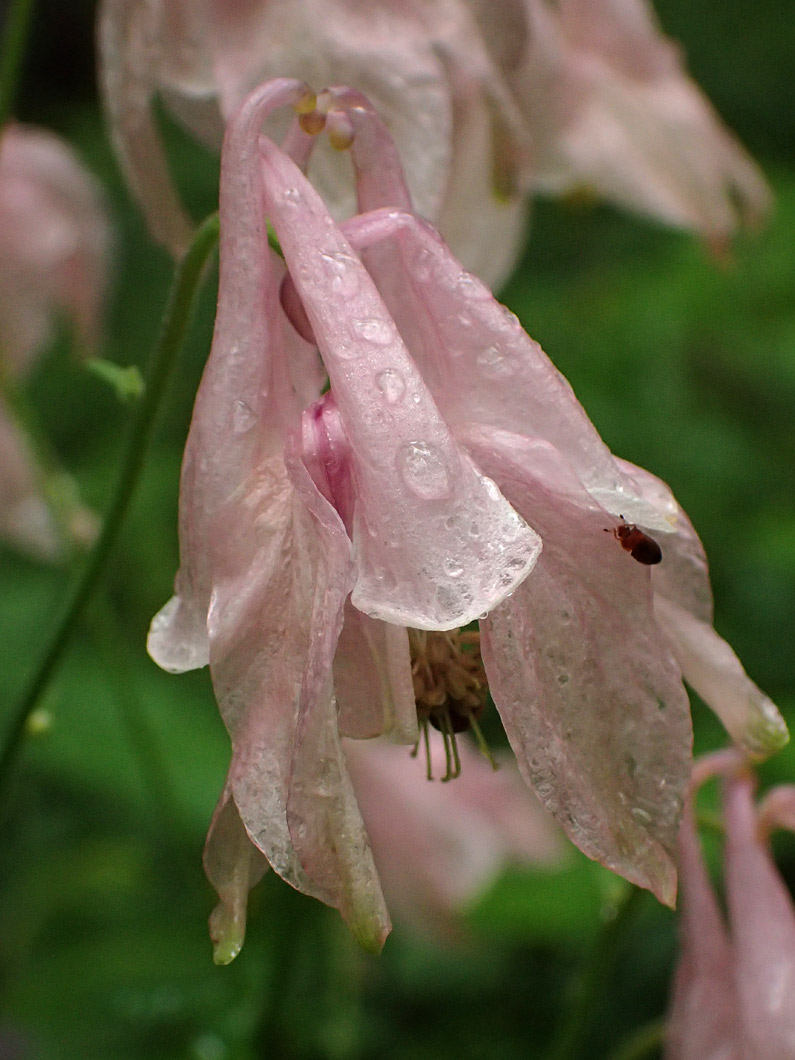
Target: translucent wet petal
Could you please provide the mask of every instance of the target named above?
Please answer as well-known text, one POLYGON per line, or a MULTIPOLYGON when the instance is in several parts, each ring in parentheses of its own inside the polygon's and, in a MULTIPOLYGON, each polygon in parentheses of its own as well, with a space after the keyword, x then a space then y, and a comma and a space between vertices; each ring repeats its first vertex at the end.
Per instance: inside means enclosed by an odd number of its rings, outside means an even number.
POLYGON ((767 1060, 789 1060, 795 1053, 795 911, 792 898, 776 867, 771 854, 761 837, 753 799, 754 783, 750 775, 744 774, 726 781, 725 810, 727 833, 726 860, 726 889, 736 956, 736 973, 741 1017, 749 1055, 767 1060))

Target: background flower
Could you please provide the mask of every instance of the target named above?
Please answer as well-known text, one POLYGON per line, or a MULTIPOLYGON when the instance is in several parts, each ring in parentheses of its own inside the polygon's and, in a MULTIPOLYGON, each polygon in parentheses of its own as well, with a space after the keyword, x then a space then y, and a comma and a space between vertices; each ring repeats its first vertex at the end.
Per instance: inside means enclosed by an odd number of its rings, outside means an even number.
MULTIPOLYGON (((157 238, 176 250, 184 245, 190 227, 175 193, 152 111, 156 94, 198 137, 218 148, 224 122, 247 92, 266 78, 290 75, 318 89, 343 82, 368 95, 396 140, 418 212, 435 222, 462 262, 494 287, 506 278, 521 249, 528 198, 537 189, 559 193, 583 188, 625 206, 699 232, 722 246, 740 224, 760 218, 769 199, 763 179, 685 73, 674 45, 661 34, 646 0, 498 0, 424 0, 420 4, 383 0, 376 4, 347 0, 243 0, 222 4, 204 0, 104 0, 100 15, 101 79, 115 140, 125 172, 157 238)), ((326 156, 313 164, 312 179, 340 217, 353 213, 353 200, 343 164, 326 156)))

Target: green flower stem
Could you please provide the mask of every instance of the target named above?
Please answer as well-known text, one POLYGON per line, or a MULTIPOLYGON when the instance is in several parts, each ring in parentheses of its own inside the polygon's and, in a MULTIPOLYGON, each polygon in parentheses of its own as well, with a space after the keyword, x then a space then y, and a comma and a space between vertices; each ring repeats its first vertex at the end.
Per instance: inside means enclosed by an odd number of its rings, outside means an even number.
POLYGON ((27 720, 46 688, 106 567, 139 478, 168 382, 186 333, 194 300, 206 264, 217 243, 219 230, 218 215, 214 214, 200 225, 189 248, 177 269, 161 332, 147 375, 145 392, 135 409, 110 507, 101 531, 78 576, 54 632, 12 717, 0 756, 0 791, 6 784, 23 736, 27 720))
POLYGON ((7 11, 0 48, 0 130, 9 119, 15 101, 21 70, 24 60, 31 27, 35 0, 11 0, 7 11))
POLYGON ((574 987, 574 993, 567 1010, 567 1016, 554 1039, 546 1060, 579 1060, 584 1054, 583 1047, 593 1016, 599 1005, 611 972, 612 966, 626 927, 634 915, 645 894, 641 889, 628 885, 610 918, 606 919, 595 939, 574 987))

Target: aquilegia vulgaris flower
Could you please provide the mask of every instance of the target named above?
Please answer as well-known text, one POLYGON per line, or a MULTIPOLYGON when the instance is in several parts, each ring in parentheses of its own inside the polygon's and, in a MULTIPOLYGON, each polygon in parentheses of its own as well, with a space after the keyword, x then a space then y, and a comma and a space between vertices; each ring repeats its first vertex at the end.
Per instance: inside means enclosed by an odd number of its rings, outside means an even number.
MULTIPOLYGON (((99 187, 65 141, 45 130, 12 123, 0 132, 0 376, 4 389, 16 386, 30 372, 36 357, 51 337, 60 314, 72 323, 78 344, 87 351, 96 344, 109 271, 110 226, 99 187)), ((0 394, 0 537, 39 557, 53 559, 63 550, 63 535, 84 539, 93 530, 93 516, 71 500, 65 526, 58 526, 45 496, 48 474, 39 466, 32 444, 4 398, 0 394)), ((66 481, 61 481, 58 488, 63 494, 66 481)))
POLYGON ((694 773, 694 788, 716 773, 724 777, 723 811, 726 833, 724 862, 729 931, 713 890, 702 857, 690 806, 685 809, 679 843, 681 883, 681 955, 674 985, 666 1054, 667 1060, 791 1060, 795 1053, 795 907, 770 853, 767 836, 773 828, 782 827, 795 831, 795 786, 772 788, 758 807, 754 801, 755 781, 747 765, 736 752, 721 752, 698 761, 694 773))
POLYGON ((330 89, 314 101, 301 83, 281 78, 249 95, 229 123, 222 156, 220 283, 215 335, 197 398, 183 465, 180 500, 180 565, 174 597, 153 621, 148 650, 173 672, 209 664, 217 698, 233 742, 232 764, 207 843, 206 866, 222 900, 212 930, 226 954, 240 944, 247 889, 267 863, 296 887, 338 908, 363 943, 380 947, 390 924, 339 738, 385 735, 412 744, 433 725, 442 731, 449 779, 459 771, 455 731, 475 726, 489 688, 524 777, 581 850, 671 903, 675 893, 674 845, 690 766, 690 718, 679 665, 717 710, 716 688, 729 704, 731 733, 761 755, 779 744, 786 732, 775 708, 747 678, 736 658, 711 628, 709 586, 700 542, 664 484, 610 454, 568 385, 515 319, 453 256, 434 229, 414 214, 395 147, 365 97, 348 89, 330 89), (350 146, 360 213, 339 226, 301 169, 324 123, 334 143, 350 146), (663 560, 655 569, 634 560, 614 531, 636 523, 662 542, 663 560), (303 113, 280 146, 260 131, 267 114, 290 103, 303 113), (275 230, 284 260, 269 247, 266 218, 275 230), (479 619, 480 636, 458 630, 479 619))
MULTIPOLYGON (((156 237, 175 250, 184 246, 191 231, 172 181, 152 108, 157 94, 174 116, 211 147, 220 145, 224 124, 248 91, 266 78, 287 75, 315 84, 346 82, 369 96, 397 143, 417 212, 435 223, 462 262, 494 288, 508 275, 522 247, 527 200, 535 190, 557 193, 584 188, 621 205, 698 232, 716 244, 725 243, 739 225, 760 218, 769 198, 763 178, 685 73, 676 46, 661 34, 647 0, 159 0, 102 0, 99 22, 101 84, 122 166, 156 237)), ((354 203, 346 171, 333 157, 320 152, 309 173, 336 216, 348 216, 354 203)))

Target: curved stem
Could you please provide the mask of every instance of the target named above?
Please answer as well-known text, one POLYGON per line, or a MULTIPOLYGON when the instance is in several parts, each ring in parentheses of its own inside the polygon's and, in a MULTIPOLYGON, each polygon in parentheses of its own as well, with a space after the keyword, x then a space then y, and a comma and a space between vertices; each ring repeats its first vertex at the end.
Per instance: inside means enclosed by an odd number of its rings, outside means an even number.
POLYGON ((0 131, 9 119, 16 96, 19 79, 29 37, 35 0, 12 0, 2 28, 2 40, 0 44, 0 131))
POLYGON ((206 262, 217 244, 219 228, 218 214, 214 214, 200 225, 189 248, 177 269, 161 332, 147 375, 145 393, 135 409, 110 507, 100 534, 88 555, 68 598, 60 619, 13 715, 0 755, 0 791, 7 780, 22 739, 27 719, 50 681, 86 606, 105 569, 139 478, 169 378, 184 338, 194 300, 206 262))
POLYGON ((613 915, 606 920, 598 933, 586 958, 575 986, 574 993, 568 1010, 571 1014, 563 1024, 553 1042, 548 1054, 548 1060, 576 1060, 583 1055, 583 1045, 588 1029, 599 1003, 626 926, 635 913, 645 894, 640 888, 629 885, 622 896, 613 915))

